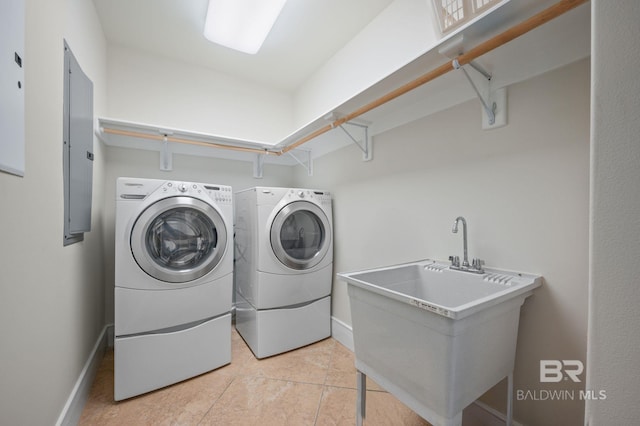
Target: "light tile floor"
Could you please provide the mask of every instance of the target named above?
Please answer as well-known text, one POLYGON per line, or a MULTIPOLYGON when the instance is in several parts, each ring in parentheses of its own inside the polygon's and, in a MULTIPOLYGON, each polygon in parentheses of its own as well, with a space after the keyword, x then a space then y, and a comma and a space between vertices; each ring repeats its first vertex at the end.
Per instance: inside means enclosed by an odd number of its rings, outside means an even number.
MULTIPOLYGON (((113 349, 109 350, 101 364, 79 423, 81 425, 238 425, 274 426, 289 425, 295 426, 314 425, 355 425, 356 377, 353 353, 332 338, 280 355, 261 360, 255 358, 235 329, 232 334, 232 361, 229 365, 180 383, 143 395, 120 402, 113 402, 113 349)), ((392 425, 425 426, 429 424, 370 380, 368 380, 366 425, 392 425)))

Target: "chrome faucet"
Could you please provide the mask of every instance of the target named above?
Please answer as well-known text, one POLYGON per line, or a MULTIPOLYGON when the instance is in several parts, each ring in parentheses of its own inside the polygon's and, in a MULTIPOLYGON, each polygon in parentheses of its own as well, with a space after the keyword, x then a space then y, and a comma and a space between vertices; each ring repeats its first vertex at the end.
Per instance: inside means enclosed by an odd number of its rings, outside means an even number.
POLYGON ((456 219, 453 225, 452 230, 453 234, 458 232, 458 223, 462 221, 463 229, 463 260, 462 267, 469 267, 468 255, 467 240, 467 224, 465 218, 459 215, 456 219))
POLYGON ((461 266, 459 256, 450 256, 449 259, 451 262, 451 268, 458 270, 476 273, 484 273, 483 267, 484 261, 480 259, 474 259, 471 265, 469 264, 468 255, 467 223, 464 217, 460 216, 455 219, 452 229, 453 234, 458 232, 458 226, 459 222, 462 222, 463 234, 463 260, 461 266))

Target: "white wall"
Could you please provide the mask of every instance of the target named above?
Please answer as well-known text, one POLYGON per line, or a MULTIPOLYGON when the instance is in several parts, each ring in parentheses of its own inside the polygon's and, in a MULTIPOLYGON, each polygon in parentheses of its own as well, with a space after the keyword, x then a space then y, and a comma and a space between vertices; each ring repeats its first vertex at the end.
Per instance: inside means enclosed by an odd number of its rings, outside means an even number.
POLYGON ((640 81, 634 71, 640 68, 639 26, 640 4, 637 0, 610 1, 592 0, 592 61, 593 65, 592 98, 591 229, 589 344, 588 348, 587 389, 606 392, 607 400, 587 401, 586 418, 589 425, 610 425, 637 424, 640 417, 638 368, 639 364, 638 353, 640 346, 640 290, 639 286, 640 266, 640 148, 640 81))
MULTIPOLYGON (((355 37, 350 41, 300 87, 296 91, 294 100, 295 126, 299 128, 331 111, 336 107, 408 63, 434 45, 441 36, 437 28, 437 22, 433 16, 430 0, 395 0, 355 37)), ((341 111, 347 113, 352 111, 341 111)))
MULTIPOLYGON (((451 234, 452 221, 459 215, 465 216, 469 225, 469 256, 484 258, 489 266, 541 274, 545 284, 523 305, 515 375, 515 389, 533 390, 544 388, 539 381, 539 359, 585 359, 586 344, 588 245, 589 174, 589 61, 582 61, 509 88, 509 125, 489 132, 481 130, 479 101, 474 100, 379 135, 374 138, 374 161, 361 162, 361 152, 353 145, 317 160, 314 165, 314 177, 309 178, 297 167, 298 185, 331 189, 334 195, 335 251, 335 272, 401 263, 424 258, 446 259, 451 254, 462 254, 461 234, 451 234)), ((584 404, 579 401, 544 402, 516 401, 515 417, 530 425, 578 425, 582 423, 584 404)), ((345 282, 333 280, 333 315, 349 325, 351 321, 345 282)), ((505 383, 484 397, 485 401, 505 413, 505 383)), ((564 382, 557 388, 578 390, 581 384, 571 385, 564 382)))
POLYGON ((293 168, 289 166, 284 166, 265 164, 264 169, 264 177, 260 179, 253 179, 253 163, 249 162, 174 154, 173 163, 173 172, 159 171, 159 156, 157 152, 111 147, 104 147, 107 161, 104 188, 105 197, 104 206, 104 213, 106 226, 105 235, 105 271, 106 289, 105 300, 107 323, 114 323, 114 262, 115 240, 115 200, 116 178, 121 177, 136 177, 175 180, 182 180, 229 185, 236 191, 255 186, 294 186, 293 179, 293 168))
POLYGON ((276 143, 290 133, 293 125, 292 100, 289 94, 260 86, 239 78, 201 67, 118 46, 110 45, 108 51, 108 117, 113 118, 186 130, 261 142, 276 143))
POLYGON ((42 425, 55 423, 104 325, 104 303, 102 215, 104 160, 99 144, 95 142, 92 232, 85 234, 85 242, 63 247, 63 177, 62 173, 63 37, 67 40, 82 68, 94 84, 94 110, 98 115, 106 110, 106 46, 92 2, 81 0, 27 0, 26 4, 25 69, 26 169, 24 179, 0 173, 2 200, 0 215, 2 242, 0 249, 0 361, 0 425, 42 425))

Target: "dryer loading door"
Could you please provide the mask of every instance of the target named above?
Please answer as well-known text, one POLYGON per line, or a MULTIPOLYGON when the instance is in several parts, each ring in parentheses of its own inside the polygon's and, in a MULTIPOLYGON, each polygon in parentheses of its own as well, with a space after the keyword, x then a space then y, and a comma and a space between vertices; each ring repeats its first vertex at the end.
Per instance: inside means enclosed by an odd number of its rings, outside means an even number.
POLYGON ((139 266, 149 275, 159 280, 172 283, 186 283, 197 279, 207 274, 219 264, 224 254, 228 237, 224 221, 218 211, 210 205, 196 198, 181 196, 162 199, 148 207, 138 218, 133 226, 130 240, 132 253, 139 266))
POLYGON ((271 228, 271 245, 276 256, 287 267, 298 270, 304 270, 312 268, 322 261, 330 248, 331 238, 330 224, 323 210, 315 204, 304 201, 295 201, 282 208, 274 218, 271 228))

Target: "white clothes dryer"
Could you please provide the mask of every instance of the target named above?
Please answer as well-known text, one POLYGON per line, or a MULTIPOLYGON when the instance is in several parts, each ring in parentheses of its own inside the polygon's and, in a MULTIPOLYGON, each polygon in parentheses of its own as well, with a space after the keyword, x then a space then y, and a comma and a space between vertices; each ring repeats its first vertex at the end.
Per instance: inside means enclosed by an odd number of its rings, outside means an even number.
POLYGON ((235 216, 235 242, 236 328, 258 358, 262 358, 280 353, 318 341, 330 335, 331 292, 333 260, 333 234, 331 194, 327 191, 308 189, 255 187, 235 194, 236 207, 235 216))
POLYGON ((116 194, 115 260, 115 376, 114 399, 121 400, 181 381, 229 363, 231 358, 231 317, 233 277, 233 200, 231 187, 222 185, 135 178, 118 178, 116 194))

